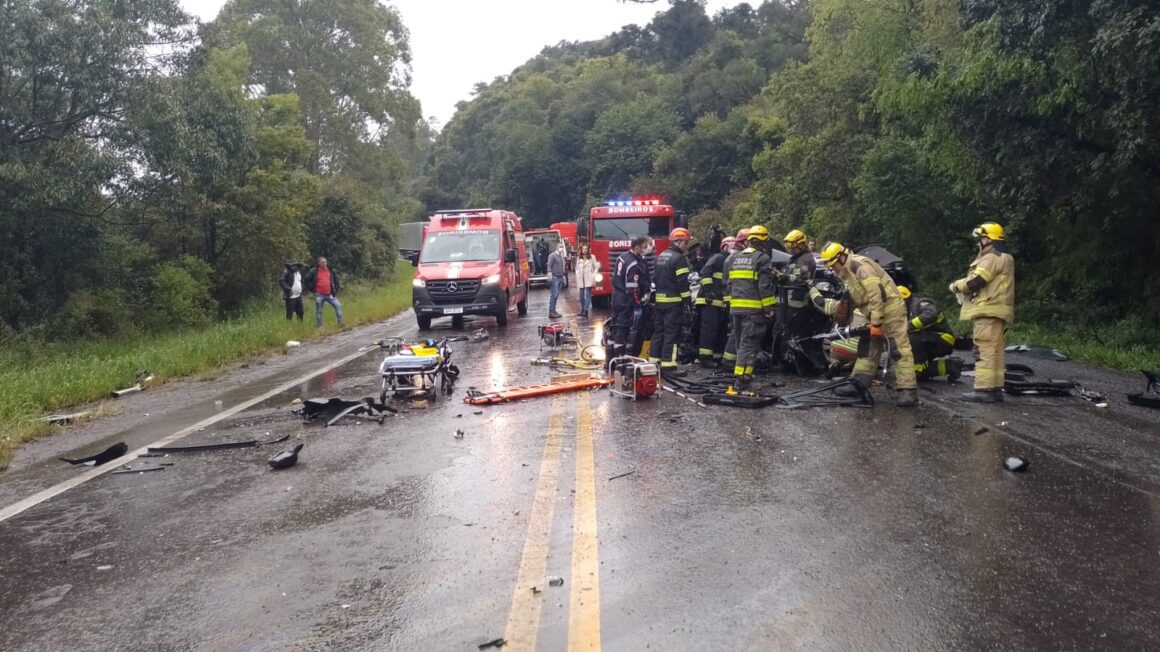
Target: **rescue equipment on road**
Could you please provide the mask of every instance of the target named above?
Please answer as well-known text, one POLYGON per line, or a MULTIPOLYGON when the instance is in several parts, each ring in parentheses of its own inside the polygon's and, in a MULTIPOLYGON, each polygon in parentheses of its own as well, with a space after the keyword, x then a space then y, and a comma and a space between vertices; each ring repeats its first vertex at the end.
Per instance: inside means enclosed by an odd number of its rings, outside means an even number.
POLYGON ((629 356, 620 356, 609 360, 607 368, 611 393, 634 400, 655 397, 660 387, 660 370, 659 365, 641 358, 629 356))
POLYGON ((379 344, 387 353, 379 368, 379 374, 383 377, 380 403, 386 403, 389 393, 392 398, 415 398, 424 397, 432 401, 436 398, 439 389, 450 395, 460 372, 450 361, 453 350, 446 339, 436 342, 430 339, 414 343, 407 343, 401 338, 386 338, 379 344), (438 379, 439 388, 435 387, 438 379))
POLYGON ((574 346, 579 343, 574 334, 562 323, 551 323, 547 325, 542 325, 538 327, 538 331, 540 339, 540 348, 560 349, 565 346, 574 346))
POLYGON ((485 392, 469 387, 463 402, 473 405, 495 405, 523 399, 586 389, 591 389, 611 385, 612 379, 606 377, 593 376, 563 377, 551 383, 538 385, 510 388, 485 392))

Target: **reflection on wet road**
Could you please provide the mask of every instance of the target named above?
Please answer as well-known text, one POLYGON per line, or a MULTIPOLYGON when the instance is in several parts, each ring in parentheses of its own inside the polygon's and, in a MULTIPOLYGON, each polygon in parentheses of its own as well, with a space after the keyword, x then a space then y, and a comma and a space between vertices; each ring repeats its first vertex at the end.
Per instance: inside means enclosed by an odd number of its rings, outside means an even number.
MULTIPOLYGON (((437 322, 433 337, 488 328, 491 340, 453 344, 463 376, 454 396, 431 405, 405 404, 382 424, 353 418, 327 428, 295 418, 291 401, 321 395, 378 396, 377 354, 371 353, 186 436, 181 445, 289 435, 305 445, 298 467, 275 472, 264 461, 285 445, 140 459, 133 464, 173 463, 164 472, 96 477, 0 523, 0 650, 231 649, 468 649, 501 638, 509 649, 1156 649, 1160 644, 1160 474, 1154 417, 1116 405, 1104 414, 1080 400, 1029 398, 981 409, 957 403, 946 387, 934 386, 916 411, 842 409, 803 411, 704 409, 670 395, 636 404, 598 390, 485 408, 460 403, 464 391, 543 382, 552 372, 527 363, 541 353, 535 327, 547 321, 530 315, 501 332, 490 320, 470 320, 459 332, 437 322), (1028 474, 1006 473, 1000 460, 1014 453, 1032 460, 1028 474)), ((76 474, 47 462, 0 480, 0 507, 76 474)), ((144 422, 134 441, 152 441, 212 415, 210 405, 172 410, 165 433, 144 422)), ((276 388, 289 374, 252 389, 221 384, 227 407, 276 388)), ((419 336, 408 314, 368 332, 419 336)), ((599 320, 567 319, 585 343, 599 342, 599 320)), ((535 292, 530 313, 546 314, 547 292, 535 292)))

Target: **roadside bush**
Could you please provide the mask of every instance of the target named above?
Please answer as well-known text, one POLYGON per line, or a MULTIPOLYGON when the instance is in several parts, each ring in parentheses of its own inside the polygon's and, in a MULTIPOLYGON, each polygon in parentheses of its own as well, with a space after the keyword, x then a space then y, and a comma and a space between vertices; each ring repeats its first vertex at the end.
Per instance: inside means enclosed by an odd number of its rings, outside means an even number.
POLYGON ((170 328, 193 328, 206 326, 217 317, 217 305, 212 296, 212 269, 207 262, 191 256, 184 256, 176 261, 164 264, 155 275, 152 300, 149 305, 143 307, 146 313, 143 317, 153 330, 160 331, 170 328))

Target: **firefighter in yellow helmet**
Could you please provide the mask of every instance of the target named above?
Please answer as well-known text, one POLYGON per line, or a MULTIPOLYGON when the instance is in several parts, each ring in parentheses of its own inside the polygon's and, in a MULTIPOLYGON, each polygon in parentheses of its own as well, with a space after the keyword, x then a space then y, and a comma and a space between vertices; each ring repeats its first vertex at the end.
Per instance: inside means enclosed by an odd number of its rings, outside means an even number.
POLYGON ((785 299, 788 307, 795 310, 808 307, 810 302, 807 284, 814 278, 816 270, 816 262, 813 254, 808 248, 808 239, 804 232, 798 229, 794 229, 785 236, 783 243, 787 252, 792 256, 785 273, 784 284, 785 299))
MULTIPOLYGON (((895 383, 898 394, 897 405, 904 407, 917 405, 917 389, 912 351, 908 331, 908 314, 904 299, 892 279, 874 260, 853 253, 839 243, 831 242, 823 246, 819 256, 823 265, 836 271, 843 282, 854 307, 860 309, 869 323, 869 346, 859 345, 860 355, 854 366, 853 379, 868 390, 875 374, 885 345, 889 341, 900 354, 895 369, 895 383)), ((815 288, 810 296, 821 309, 830 311, 835 304, 823 300, 815 288)))
POLYGON ((763 340, 773 321, 773 312, 777 299, 771 259, 767 253, 769 245, 769 233, 766 227, 759 225, 750 228, 748 234, 748 246, 729 260, 724 274, 727 280, 731 319, 737 334, 736 359, 734 363, 735 388, 739 390, 748 389, 752 383, 755 361, 763 340))
POLYGON ((972 402, 989 403, 1002 401, 1005 378, 1004 332, 1014 319, 1015 267, 1014 258, 1006 250, 1004 229, 999 223, 989 222, 976 227, 972 232, 980 252, 971 265, 967 276, 950 284, 950 290, 961 298, 961 319, 973 321, 973 340, 979 354, 975 369, 974 391, 964 394, 963 399, 972 402))

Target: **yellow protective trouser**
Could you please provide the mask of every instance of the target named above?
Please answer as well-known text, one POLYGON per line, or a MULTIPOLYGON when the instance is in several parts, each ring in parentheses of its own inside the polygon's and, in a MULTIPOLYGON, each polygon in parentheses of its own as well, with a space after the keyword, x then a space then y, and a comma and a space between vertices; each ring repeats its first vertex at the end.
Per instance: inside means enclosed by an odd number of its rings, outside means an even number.
MULTIPOLYGON (((882 330, 885 337, 892 340, 900 357, 894 364, 896 389, 917 389, 915 374, 914 360, 909 338, 907 315, 904 309, 887 312, 882 323, 882 330)), ((853 375, 871 377, 876 373, 881 356, 885 349, 886 341, 880 338, 871 338, 868 356, 858 358, 855 364, 853 375)))
POLYGON ((991 317, 975 317, 973 321, 973 340, 978 352, 975 373, 974 390, 979 391, 1003 388, 1005 383, 1005 362, 1004 333, 1007 323, 1002 319, 991 317))

